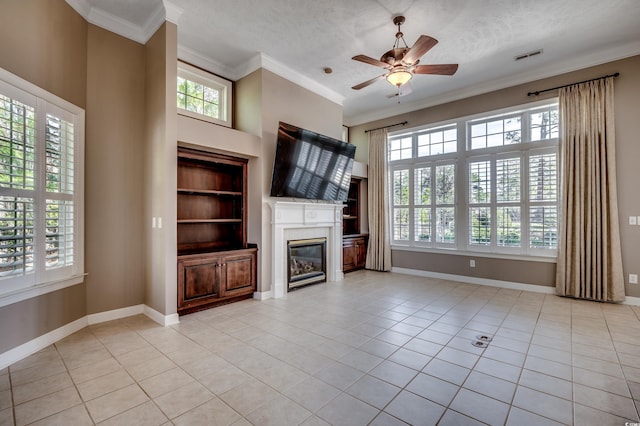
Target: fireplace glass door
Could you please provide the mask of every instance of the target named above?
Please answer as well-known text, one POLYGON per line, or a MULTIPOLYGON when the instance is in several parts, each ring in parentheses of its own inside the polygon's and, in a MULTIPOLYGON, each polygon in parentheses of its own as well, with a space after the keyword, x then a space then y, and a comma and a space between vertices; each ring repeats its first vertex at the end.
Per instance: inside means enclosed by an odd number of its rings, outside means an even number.
POLYGON ((287 242, 288 252, 288 291, 303 286, 326 281, 326 238, 314 238, 316 239, 291 240, 287 242))

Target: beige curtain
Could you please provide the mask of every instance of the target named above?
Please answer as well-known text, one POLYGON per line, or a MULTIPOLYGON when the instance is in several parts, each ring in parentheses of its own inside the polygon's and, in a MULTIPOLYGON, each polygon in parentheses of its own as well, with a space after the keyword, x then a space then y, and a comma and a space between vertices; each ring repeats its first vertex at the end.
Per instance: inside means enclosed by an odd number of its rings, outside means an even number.
POLYGON ((369 131, 368 185, 368 205, 369 239, 365 267, 372 270, 391 271, 391 252, 388 215, 389 209, 388 171, 387 160, 387 129, 369 131))
POLYGON ((571 297, 610 302, 621 301, 625 299, 620 244, 616 185, 613 77, 566 87, 560 90, 559 105, 561 125, 560 141, 562 213, 556 280, 556 287, 558 294, 571 297))

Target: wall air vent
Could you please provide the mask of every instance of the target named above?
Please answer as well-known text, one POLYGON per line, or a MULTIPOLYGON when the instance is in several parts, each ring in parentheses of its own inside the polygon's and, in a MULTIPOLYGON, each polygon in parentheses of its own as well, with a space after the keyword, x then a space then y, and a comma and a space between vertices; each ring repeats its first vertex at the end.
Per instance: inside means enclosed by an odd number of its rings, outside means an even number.
POLYGON ((543 50, 541 49, 533 51, 523 54, 519 55, 514 58, 516 62, 517 61, 522 60, 528 58, 539 55, 543 53, 543 50))

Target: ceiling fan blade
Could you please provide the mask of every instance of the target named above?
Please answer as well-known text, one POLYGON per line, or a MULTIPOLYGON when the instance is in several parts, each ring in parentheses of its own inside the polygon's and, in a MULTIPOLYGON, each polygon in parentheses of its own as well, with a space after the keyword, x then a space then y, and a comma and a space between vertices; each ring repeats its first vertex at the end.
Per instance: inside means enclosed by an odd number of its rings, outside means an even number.
POLYGON ((352 87, 352 89, 357 90, 359 90, 372 84, 378 80, 383 78, 387 75, 385 74, 384 74, 359 84, 352 87))
POLYGON ((427 52, 438 43, 438 40, 429 36, 421 35, 415 43, 403 57, 403 62, 408 65, 414 64, 418 60, 427 52))
POLYGON ((448 75, 452 75, 456 72, 458 68, 458 64, 440 64, 436 65, 419 65, 413 68, 413 74, 425 74, 448 75))
POLYGON ((383 68, 390 68, 389 64, 373 58, 369 57, 365 55, 356 55, 351 59, 365 63, 383 68))

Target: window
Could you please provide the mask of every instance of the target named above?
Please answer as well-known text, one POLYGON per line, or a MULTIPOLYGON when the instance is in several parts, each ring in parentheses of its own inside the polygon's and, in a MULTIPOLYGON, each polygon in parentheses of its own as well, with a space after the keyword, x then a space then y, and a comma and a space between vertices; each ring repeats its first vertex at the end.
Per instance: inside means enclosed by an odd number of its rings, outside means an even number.
POLYGON ((190 116, 194 118, 202 119, 226 126, 231 128, 231 82, 183 63, 179 63, 178 69, 177 88, 177 105, 179 114, 190 116))
POLYGON ((446 125, 391 135, 388 142, 392 193, 392 241, 394 245, 425 247, 524 255, 555 256, 557 247, 558 211, 558 104, 546 102, 529 108, 460 119, 446 125))
POLYGON ((83 171, 76 159, 83 156, 84 111, 0 69, 0 296, 39 286, 41 292, 43 284, 74 284, 82 280, 83 267, 82 210, 82 193, 83 171))

